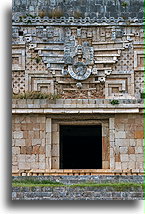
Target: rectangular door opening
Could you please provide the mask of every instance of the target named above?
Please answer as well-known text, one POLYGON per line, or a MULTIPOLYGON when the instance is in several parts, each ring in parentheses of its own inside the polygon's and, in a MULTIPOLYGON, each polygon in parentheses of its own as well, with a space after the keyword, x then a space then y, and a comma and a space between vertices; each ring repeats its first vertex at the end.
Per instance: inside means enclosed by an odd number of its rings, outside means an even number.
POLYGON ((60 128, 60 169, 101 169, 102 167, 102 126, 100 125, 61 125, 60 128))

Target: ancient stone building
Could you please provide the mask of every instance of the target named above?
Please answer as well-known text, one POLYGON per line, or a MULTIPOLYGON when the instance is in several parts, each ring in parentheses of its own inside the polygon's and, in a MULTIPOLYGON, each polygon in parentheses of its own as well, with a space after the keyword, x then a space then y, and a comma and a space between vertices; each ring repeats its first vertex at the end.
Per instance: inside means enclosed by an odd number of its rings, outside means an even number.
POLYGON ((12 85, 14 96, 12 107, 13 121, 12 127, 13 131, 12 152, 12 171, 13 175, 18 175, 81 174, 121 174, 125 173, 130 174, 143 174, 143 84, 144 71, 143 40, 144 35, 143 28, 143 0, 128 0, 124 1, 118 0, 82 0, 78 1, 72 0, 68 0, 64 1, 60 0, 35 1, 13 0, 12 41, 12 85))

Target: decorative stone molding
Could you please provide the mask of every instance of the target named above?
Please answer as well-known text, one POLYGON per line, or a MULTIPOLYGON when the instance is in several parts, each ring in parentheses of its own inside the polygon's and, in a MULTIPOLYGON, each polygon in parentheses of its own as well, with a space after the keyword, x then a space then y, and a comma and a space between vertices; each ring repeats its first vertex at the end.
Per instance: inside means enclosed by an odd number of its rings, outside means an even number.
POLYGON ((25 70, 25 46, 18 45, 20 46, 12 46, 12 71, 21 71, 25 70))

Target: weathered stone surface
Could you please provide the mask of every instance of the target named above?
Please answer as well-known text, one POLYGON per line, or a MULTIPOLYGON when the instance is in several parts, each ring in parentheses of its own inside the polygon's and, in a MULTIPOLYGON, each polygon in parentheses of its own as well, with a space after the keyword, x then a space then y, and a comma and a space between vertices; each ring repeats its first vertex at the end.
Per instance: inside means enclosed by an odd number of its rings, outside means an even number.
MULTIPOLYGON (((73 0, 67 1, 41 1, 41 4, 33 0, 32 1, 14 0, 13 5, 12 48, 12 77, 13 93, 18 94, 28 92, 33 92, 50 93, 50 99, 13 99, 13 124, 12 128, 13 134, 12 151, 13 157, 13 169, 29 170, 33 169, 59 169, 60 157, 60 133, 59 126, 62 124, 75 125, 92 125, 101 124, 102 128, 102 165, 103 169, 120 170, 130 169, 137 170, 143 170, 143 99, 141 99, 141 95, 144 90, 144 69, 143 56, 144 52, 143 41, 144 37, 143 26, 143 0, 137 0, 122 2, 120 1, 108 0, 100 2, 99 0, 78 2, 73 0), (55 9, 59 9, 56 14, 55 9), (58 94, 61 99, 57 99, 58 94)), ((117 194, 112 197, 121 197, 117 194)))

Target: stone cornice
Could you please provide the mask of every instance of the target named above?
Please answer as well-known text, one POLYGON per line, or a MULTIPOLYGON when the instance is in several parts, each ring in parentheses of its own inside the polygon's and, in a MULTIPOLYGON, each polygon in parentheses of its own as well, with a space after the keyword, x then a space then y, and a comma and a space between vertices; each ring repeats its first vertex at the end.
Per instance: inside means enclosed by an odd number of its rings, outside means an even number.
POLYGON ((37 99, 29 99, 25 100, 23 99, 19 100, 13 99, 12 108, 12 113, 15 114, 33 113, 40 114, 56 114, 79 113, 114 113, 143 113, 143 108, 144 108, 143 104, 143 100, 119 100, 119 104, 118 105, 114 105, 110 104, 110 100, 103 100, 79 99, 74 100, 69 99, 65 100, 66 99, 51 100, 43 99, 45 100, 37 99))
POLYGON ((130 18, 125 19, 121 17, 118 17, 116 20, 113 16, 108 19, 105 17, 98 19, 96 17, 92 18, 88 17, 83 18, 79 18, 77 19, 73 17, 67 17, 69 18, 64 17, 56 18, 42 17, 44 18, 39 17, 35 17, 27 16, 26 18, 18 17, 13 19, 12 24, 14 26, 21 26, 25 25, 30 26, 36 25, 37 26, 42 25, 59 26, 77 26, 81 25, 86 26, 106 26, 110 25, 115 26, 113 25, 122 26, 134 26, 143 25, 145 21, 144 19, 140 19, 134 18, 128 17, 130 18))

